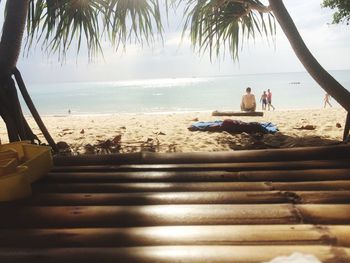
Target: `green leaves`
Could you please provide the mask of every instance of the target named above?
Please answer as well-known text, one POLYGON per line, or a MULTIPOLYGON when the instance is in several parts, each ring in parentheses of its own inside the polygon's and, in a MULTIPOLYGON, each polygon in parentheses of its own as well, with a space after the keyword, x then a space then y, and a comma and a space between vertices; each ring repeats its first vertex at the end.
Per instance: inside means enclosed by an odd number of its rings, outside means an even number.
POLYGON ((337 24, 341 22, 346 22, 348 26, 350 22, 350 0, 323 0, 322 6, 325 7, 331 8, 332 9, 336 9, 336 11, 333 15, 333 23, 335 23, 337 24))
POLYGON ((100 41, 105 37, 112 41, 118 48, 120 44, 124 45, 129 41, 144 42, 150 43, 155 33, 161 33, 162 29, 160 11, 158 0, 30 0, 27 27, 27 47, 30 48, 33 44, 41 41, 43 46, 49 53, 56 52, 64 56, 74 42, 77 44, 77 53, 85 41, 91 58, 98 52, 102 52, 101 43, 100 41))
MULTIPOLYGON (((27 27, 27 49, 35 43, 41 43, 47 52, 52 53, 56 52, 64 56, 72 44, 76 44, 77 53, 81 49, 82 43, 86 43, 90 58, 98 52, 102 52, 101 39, 105 38, 111 41, 117 48, 131 42, 145 43, 149 44, 153 42, 155 33, 161 34, 163 30, 162 25, 161 8, 158 0, 30 0, 27 27)), ((256 0, 161 0, 167 13, 168 6, 185 6, 185 13, 180 15, 185 16, 184 35, 189 28, 193 46, 203 52, 209 51, 211 57, 216 56, 228 49, 233 59, 238 59, 238 52, 246 39, 254 38, 258 35, 264 35, 268 37, 275 34, 275 24, 274 17, 260 1, 256 0)))
POLYGON ((275 23, 273 15, 269 12, 264 10, 268 10, 260 1, 246 0, 180 0, 186 4, 184 34, 189 29, 193 46, 201 52, 209 52, 211 58, 218 55, 228 49, 233 59, 238 59, 239 48, 243 45, 244 39, 255 38, 257 34, 264 35, 268 37, 275 34, 275 23))

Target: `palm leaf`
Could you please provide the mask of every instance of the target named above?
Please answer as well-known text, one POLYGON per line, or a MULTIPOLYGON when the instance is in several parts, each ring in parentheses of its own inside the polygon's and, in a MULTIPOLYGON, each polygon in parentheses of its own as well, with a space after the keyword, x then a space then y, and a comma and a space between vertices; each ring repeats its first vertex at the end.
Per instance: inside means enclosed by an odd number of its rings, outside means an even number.
POLYGON ((273 16, 270 12, 266 13, 252 9, 251 5, 264 7, 262 3, 256 0, 237 1, 225 0, 179 0, 185 3, 185 21, 183 31, 183 37, 188 28, 193 47, 199 50, 200 53, 209 52, 210 58, 214 56, 218 57, 228 49, 233 59, 238 59, 238 52, 241 44, 243 48, 244 39, 255 38, 256 35, 269 37, 275 35, 275 21, 273 16))
POLYGON ((79 52, 83 43, 87 46, 90 57, 102 52, 101 41, 106 36, 118 48, 121 43, 124 47, 128 41, 132 41, 150 44, 154 38, 154 34, 162 32, 162 24, 158 0, 30 0, 29 5, 29 11, 27 25, 27 38, 26 45, 28 49, 35 43, 40 42, 46 51, 50 53, 57 52, 64 57, 74 42, 76 44, 77 52, 79 52))

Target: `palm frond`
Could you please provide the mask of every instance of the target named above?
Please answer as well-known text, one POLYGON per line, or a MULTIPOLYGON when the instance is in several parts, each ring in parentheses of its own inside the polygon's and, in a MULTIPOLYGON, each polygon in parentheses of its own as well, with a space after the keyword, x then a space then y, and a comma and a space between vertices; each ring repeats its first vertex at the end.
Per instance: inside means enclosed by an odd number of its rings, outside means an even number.
POLYGON ((128 41, 132 41, 149 44, 156 33, 162 33, 160 9, 158 0, 30 0, 27 27, 27 48, 29 49, 34 43, 41 42, 46 51, 51 52, 56 52, 64 56, 74 42, 77 46, 77 53, 85 41, 89 54, 89 58, 102 51, 101 44, 101 38, 108 37, 117 48, 120 44, 125 45, 128 41))
POLYGON ((183 32, 183 36, 189 29, 192 44, 194 48, 199 50, 200 53, 209 52, 211 60, 213 56, 219 57, 221 53, 228 49, 233 59, 237 61, 240 47, 243 46, 244 39, 255 38, 257 34, 261 36, 263 35, 267 37, 275 35, 276 30, 274 16, 269 12, 265 13, 260 10, 255 10, 252 6, 264 7, 260 1, 254 0, 239 1, 229 0, 180 0, 185 3, 185 20, 183 32))

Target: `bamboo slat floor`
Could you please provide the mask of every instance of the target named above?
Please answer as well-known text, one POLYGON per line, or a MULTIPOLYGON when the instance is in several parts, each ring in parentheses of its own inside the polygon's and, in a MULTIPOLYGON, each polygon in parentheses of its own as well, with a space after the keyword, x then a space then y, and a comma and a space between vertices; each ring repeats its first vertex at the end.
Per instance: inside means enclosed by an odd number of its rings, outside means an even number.
POLYGON ((164 154, 145 153, 126 155, 59 157, 55 158, 56 165, 46 177, 34 184, 32 197, 22 200, 0 204, 0 262, 141 262, 267 262, 278 256, 287 256, 297 252, 314 255, 322 262, 350 262, 350 145, 341 145, 319 148, 300 148, 288 150, 264 150, 206 154, 164 154))

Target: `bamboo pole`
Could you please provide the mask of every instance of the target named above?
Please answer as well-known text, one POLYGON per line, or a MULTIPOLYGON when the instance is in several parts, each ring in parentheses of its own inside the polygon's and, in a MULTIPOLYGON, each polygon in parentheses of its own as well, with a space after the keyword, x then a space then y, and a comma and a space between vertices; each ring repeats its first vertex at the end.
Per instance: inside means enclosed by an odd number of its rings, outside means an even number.
POLYGON ((17 82, 18 86, 27 105, 30 111, 43 134, 45 138, 49 144, 52 148, 54 152, 58 153, 58 149, 56 144, 51 136, 48 131, 39 114, 26 88, 25 84, 19 71, 16 67, 14 73, 15 78, 17 82))
POLYGON ((305 147, 282 149, 254 150, 248 150, 228 152, 202 153, 146 153, 122 154, 100 155, 68 156, 55 156, 54 161, 56 166, 103 165, 124 164, 128 164, 132 163, 137 164, 167 164, 204 163, 208 164, 213 163, 230 163, 251 162, 255 162, 288 161, 286 162, 301 160, 315 160, 328 159, 326 160, 345 158, 350 155, 350 145, 337 145, 335 146, 305 147))
MULTIPOLYGON (((261 205, 159 205, 137 206, 64 206, 50 207, 46 206, 34 207, 21 206, 7 207, 0 207, 0 228, 74 228, 83 226, 86 227, 124 227, 147 226, 190 225, 234 225, 245 224, 249 225, 266 224, 296 224, 301 222, 292 205, 286 204, 275 204, 261 205)), ((328 220, 322 220, 322 222, 331 224, 334 220, 337 221, 337 213, 328 220)), ((319 217, 324 214, 320 214, 313 219, 308 221, 318 221, 319 217)), ((328 213, 328 205, 323 207, 325 215, 328 213)), ((348 206, 341 206, 346 211, 350 211, 348 206)))
POLYGON ((5 262, 18 263, 29 262, 44 263, 48 262, 53 263, 59 263, 63 262, 68 263, 82 262, 86 263, 95 262, 113 263, 117 262, 130 263, 138 262, 143 263, 160 262, 164 263, 183 262, 196 262, 207 263, 218 262, 222 263, 243 262, 255 263, 268 262, 277 257, 291 255, 297 251, 302 254, 313 255, 322 262, 349 262, 350 258, 350 248, 317 245, 315 246, 291 245, 277 246, 279 245, 255 246, 193 246, 167 246, 133 247, 122 247, 84 248, 68 248, 38 249, 4 249, 0 250, 0 261, 5 262))
POLYGON ((228 171, 224 170, 194 171, 136 171, 129 172, 117 171, 102 172, 96 171, 73 172, 65 171, 67 172, 54 171, 49 173, 43 180, 53 183, 107 183, 130 182, 236 182, 234 181, 240 182, 249 181, 253 182, 264 181, 276 181, 280 182, 289 181, 311 181, 334 180, 350 180, 350 168, 345 168, 343 169, 318 169, 296 170, 271 170, 261 171, 257 170, 249 171, 228 171))
POLYGON ((184 245, 275 245, 327 245, 348 246, 350 242, 348 235, 350 232, 350 226, 333 226, 326 225, 321 228, 317 228, 313 225, 230 225, 226 226, 175 226, 153 227, 109 228, 84 228, 62 229, 0 229, 0 247, 6 247, 17 248, 21 247, 32 248, 67 247, 116 247, 121 246, 126 247, 145 246, 184 245))

